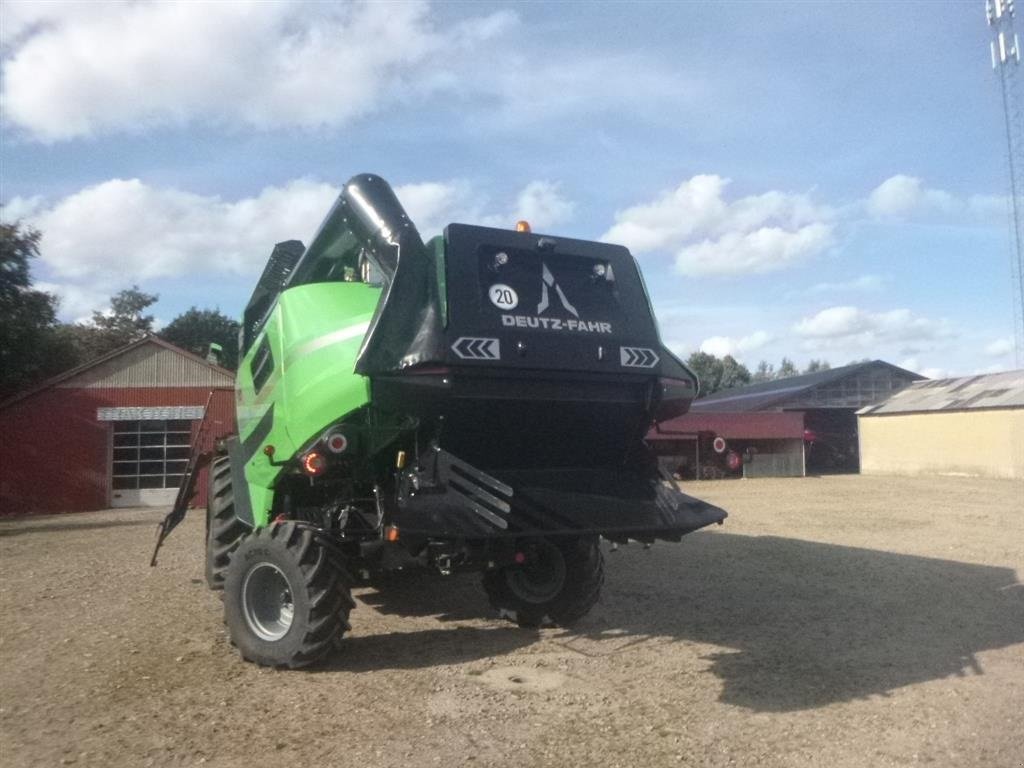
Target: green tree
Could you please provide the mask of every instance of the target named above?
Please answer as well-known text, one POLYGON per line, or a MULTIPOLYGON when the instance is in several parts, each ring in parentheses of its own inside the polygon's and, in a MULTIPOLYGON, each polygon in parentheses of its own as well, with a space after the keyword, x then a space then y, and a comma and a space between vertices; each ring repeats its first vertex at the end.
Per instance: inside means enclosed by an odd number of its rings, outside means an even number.
POLYGON ((703 397, 718 391, 745 384, 751 382, 751 375, 748 369, 729 355, 721 359, 708 353, 698 351, 690 355, 686 361, 687 366, 696 373, 700 382, 700 391, 699 396, 703 397))
POLYGON ((699 397, 703 397, 717 391, 721 375, 721 361, 713 355, 699 351, 691 354, 685 361, 687 366, 696 374, 699 381, 699 397))
POLYGON ((770 364, 765 360, 761 360, 758 364, 756 371, 752 375, 752 382, 757 383, 761 383, 773 380, 775 377, 774 365, 770 364))
POLYGON ((811 359, 803 373, 812 373, 830 370, 831 366, 829 362, 824 360, 811 359))
POLYGON ((719 389, 729 389, 735 387, 742 386, 751 382, 751 373, 746 367, 737 361, 730 355, 726 355, 722 360, 722 372, 719 389))
POLYGON ((798 375, 799 371, 793 362, 793 361, 788 358, 784 357, 781 362, 775 378, 778 379, 786 378, 798 375))
POLYGON ((143 293, 135 284, 131 289, 124 289, 112 297, 109 311, 94 311, 91 321, 86 324, 77 324, 70 330, 83 360, 96 358, 152 333, 153 315, 144 314, 146 309, 157 301, 159 295, 143 293))
POLYGON ((58 300, 54 295, 31 288, 31 260, 39 256, 40 232, 19 223, 0 224, 0 400, 75 365, 77 361, 74 348, 57 321, 58 300))
POLYGON ((220 345, 222 349, 219 364, 233 371, 238 365, 238 341, 239 323, 217 310, 199 309, 194 306, 172 320, 158 335, 169 342, 203 357, 207 355, 211 342, 220 345))

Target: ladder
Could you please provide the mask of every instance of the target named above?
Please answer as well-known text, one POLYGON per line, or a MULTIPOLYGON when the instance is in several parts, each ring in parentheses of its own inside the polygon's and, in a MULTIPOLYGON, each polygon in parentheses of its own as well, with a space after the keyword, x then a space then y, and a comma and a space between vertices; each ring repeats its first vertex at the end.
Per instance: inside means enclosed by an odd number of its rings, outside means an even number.
POLYGON ((172 509, 158 525, 156 544, 151 558, 150 567, 156 567, 159 550, 167 536, 185 517, 189 504, 194 497, 196 481, 201 470, 209 464, 212 458, 213 451, 201 451, 208 428, 208 418, 210 414, 210 407, 215 390, 211 390, 203 412, 201 423, 191 447, 189 459, 172 509))

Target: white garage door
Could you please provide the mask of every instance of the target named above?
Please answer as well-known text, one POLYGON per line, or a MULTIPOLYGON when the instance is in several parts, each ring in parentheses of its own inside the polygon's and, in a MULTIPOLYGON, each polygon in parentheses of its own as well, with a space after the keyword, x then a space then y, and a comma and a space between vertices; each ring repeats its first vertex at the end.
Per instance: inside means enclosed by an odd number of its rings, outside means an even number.
POLYGON ((160 506, 172 504, 177 494, 190 452, 191 420, 147 420, 112 421, 113 432, 111 494, 111 504, 115 507, 144 506, 160 506))

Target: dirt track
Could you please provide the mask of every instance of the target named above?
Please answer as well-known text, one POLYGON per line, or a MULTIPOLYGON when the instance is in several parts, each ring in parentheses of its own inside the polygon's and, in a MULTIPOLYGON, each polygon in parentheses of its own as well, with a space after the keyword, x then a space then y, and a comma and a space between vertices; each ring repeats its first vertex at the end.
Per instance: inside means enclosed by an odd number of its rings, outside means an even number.
POLYGON ((720 504, 733 513, 724 527, 646 551, 634 545, 609 554, 604 600, 577 630, 528 632, 491 618, 476 576, 418 579, 384 593, 362 588, 345 649, 324 668, 305 673, 261 670, 237 659, 222 632, 220 600, 201 583, 201 512, 169 539, 157 570, 147 566, 157 512, 137 510, 0 522, 0 766, 194 766, 622 765, 797 766, 1022 766, 1024 754, 1024 484, 1004 480, 835 478, 691 483, 686 490, 720 504))

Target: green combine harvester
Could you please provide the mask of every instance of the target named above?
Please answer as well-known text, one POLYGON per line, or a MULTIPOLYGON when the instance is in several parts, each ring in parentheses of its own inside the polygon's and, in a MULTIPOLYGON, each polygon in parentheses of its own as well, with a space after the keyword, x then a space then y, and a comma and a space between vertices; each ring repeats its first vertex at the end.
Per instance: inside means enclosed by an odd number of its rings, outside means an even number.
MULTIPOLYGON (((229 636, 244 658, 262 665, 300 667, 324 657, 348 628, 352 583, 413 566, 445 574, 479 570, 492 606, 522 626, 568 625, 586 615, 598 599, 604 576, 599 536, 614 542, 670 540, 724 519, 725 511, 683 494, 664 480, 643 439, 652 425, 685 412, 697 391, 697 377, 663 346, 635 258, 622 246, 535 234, 522 221, 515 231, 455 224, 425 244, 388 184, 376 175, 351 178, 308 247, 295 240, 277 244, 243 315, 236 392, 238 433, 210 463, 205 575, 211 589, 222 589, 229 636)), ((157 546, 184 516, 202 458, 196 454, 177 502, 161 527, 157 546)))

